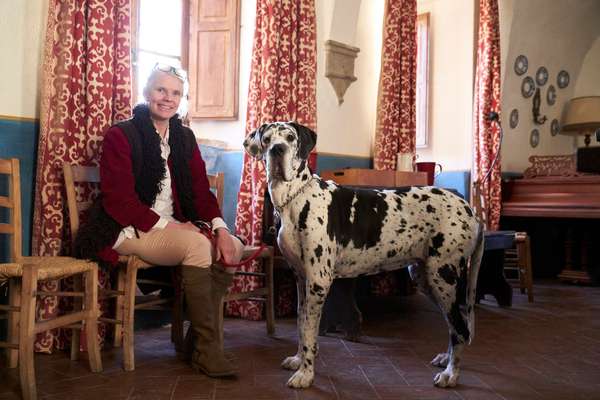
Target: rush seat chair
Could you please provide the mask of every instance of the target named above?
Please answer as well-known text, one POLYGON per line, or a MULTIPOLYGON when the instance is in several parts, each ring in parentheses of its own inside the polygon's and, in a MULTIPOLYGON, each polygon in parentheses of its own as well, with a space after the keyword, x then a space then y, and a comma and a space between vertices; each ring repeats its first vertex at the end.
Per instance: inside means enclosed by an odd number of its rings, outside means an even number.
MULTIPOLYGON (((135 255, 130 256, 119 256, 119 263, 117 267, 117 282, 116 289, 101 290, 100 295, 106 297, 115 298, 115 318, 100 318, 100 322, 106 322, 114 325, 114 347, 123 347, 123 369, 129 371, 135 370, 134 341, 134 316, 135 310, 172 310, 171 340, 179 350, 183 345, 183 295, 176 268, 173 268, 172 282, 146 279, 138 279, 138 270, 153 268, 157 266, 146 262, 135 255), (142 284, 167 287, 173 288, 173 296, 136 296, 136 288, 138 284, 142 284)), ((76 185, 90 184, 98 186, 100 181, 99 167, 77 166, 65 163, 63 169, 68 206, 71 234, 72 238, 76 237, 80 223, 80 215, 90 208, 92 202, 78 200, 76 185)))
POLYGON ((10 237, 10 263, 0 263, 0 283, 8 281, 9 289, 9 305, 0 305, 0 312, 4 312, 8 320, 8 333, 6 342, 0 342, 0 347, 5 348, 8 368, 19 368, 19 372, 22 397, 26 400, 33 400, 37 398, 34 362, 34 342, 37 333, 60 327, 72 328, 74 333, 71 345, 71 359, 76 360, 79 354, 79 334, 82 324, 85 330, 90 371, 97 372, 103 371, 97 335, 98 310, 98 267, 96 263, 74 259, 70 257, 46 256, 26 257, 22 256, 22 234, 20 180, 19 163, 17 159, 0 159, 0 175, 7 175, 9 185, 8 196, 0 196, 0 208, 8 209, 8 222, 0 223, 0 235, 10 237), (45 296, 74 297, 75 309, 71 312, 49 320, 36 321, 36 305, 39 298, 45 296), (60 280, 69 277, 74 277, 74 291, 47 292, 38 290, 38 282, 49 280, 60 280))

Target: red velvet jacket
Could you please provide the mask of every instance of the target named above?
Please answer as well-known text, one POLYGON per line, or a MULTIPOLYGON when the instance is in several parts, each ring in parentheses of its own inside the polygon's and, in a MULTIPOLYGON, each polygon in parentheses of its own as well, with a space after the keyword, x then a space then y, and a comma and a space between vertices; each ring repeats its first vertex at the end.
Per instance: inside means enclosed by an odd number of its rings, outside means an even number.
MULTIPOLYGON (((102 156, 100 162, 100 171, 102 199, 102 204, 105 210, 115 221, 124 226, 131 225, 144 232, 148 232, 156 223, 159 219, 159 215, 141 201, 135 191, 135 183, 131 155, 131 147, 123 131, 117 126, 112 126, 104 136, 102 156)), ((200 219, 210 222, 214 217, 222 217, 216 198, 210 189, 206 173, 205 163, 197 146, 195 145, 189 165, 192 175, 192 188, 194 195, 194 203, 196 211, 200 219)), ((179 203, 175 182, 172 178, 171 183, 173 194, 174 218, 185 223, 185 218, 182 214, 179 203)), ((113 260, 116 254, 110 254, 112 249, 105 249, 100 257, 107 260, 113 260)), ((168 161, 168 166, 172 173, 171 155, 168 161)))

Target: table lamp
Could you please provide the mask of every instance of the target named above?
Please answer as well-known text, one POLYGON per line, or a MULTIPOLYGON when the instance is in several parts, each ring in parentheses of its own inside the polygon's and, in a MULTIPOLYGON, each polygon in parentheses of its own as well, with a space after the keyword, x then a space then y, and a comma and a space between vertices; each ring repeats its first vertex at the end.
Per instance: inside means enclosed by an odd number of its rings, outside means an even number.
POLYGON ((585 135, 584 142, 587 148, 591 141, 590 137, 596 130, 600 128, 600 96, 586 96, 580 97, 572 98, 566 105, 562 115, 561 128, 561 134, 570 135, 585 135))

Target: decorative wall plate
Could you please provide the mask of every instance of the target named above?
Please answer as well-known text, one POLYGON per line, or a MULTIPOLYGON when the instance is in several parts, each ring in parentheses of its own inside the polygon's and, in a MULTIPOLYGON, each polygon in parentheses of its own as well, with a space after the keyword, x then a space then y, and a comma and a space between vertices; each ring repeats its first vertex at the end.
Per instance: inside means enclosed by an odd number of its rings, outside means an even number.
POLYGON ((514 129, 518 125, 519 119, 519 114, 517 109, 513 109, 510 114, 509 122, 510 128, 514 129))
POLYGON ((539 131, 538 129, 534 129, 531 131, 530 138, 530 146, 534 148, 538 146, 540 140, 539 131))
POLYGON ((535 84, 533 78, 532 78, 528 76, 523 79, 523 81, 521 87, 521 92, 523 96, 523 97, 527 98, 531 97, 534 93, 535 89, 535 84))
POLYGON ((543 67, 538 68, 537 72, 536 73, 536 82, 538 86, 542 86, 545 85, 548 79, 548 72, 546 68, 542 66, 543 67))
POLYGON ((569 83, 570 79, 568 72, 564 70, 562 70, 558 73, 557 78, 557 83, 558 87, 562 89, 567 87, 569 83))
POLYGON ((554 86, 555 85, 549 85, 547 92, 546 98, 548 105, 553 105, 555 104, 557 95, 556 94, 556 90, 554 86))
POLYGON ((517 75, 523 75, 528 69, 528 60, 526 56, 524 55, 519 55, 516 59, 514 65, 514 70, 517 75))
POLYGON ((553 119, 551 123, 551 134, 552 136, 556 136, 559 133, 560 129, 560 125, 558 119, 553 119))

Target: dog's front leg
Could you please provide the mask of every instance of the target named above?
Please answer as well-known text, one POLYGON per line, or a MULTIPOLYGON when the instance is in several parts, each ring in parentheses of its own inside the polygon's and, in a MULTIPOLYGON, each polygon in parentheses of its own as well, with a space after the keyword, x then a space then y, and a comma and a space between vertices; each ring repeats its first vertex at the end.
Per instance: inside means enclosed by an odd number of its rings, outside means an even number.
POLYGON ((299 341, 299 350, 301 347, 304 356, 297 371, 291 376, 287 383, 289 387, 300 388, 305 388, 310 386, 314 379, 314 371, 316 356, 318 352, 317 334, 323 305, 331 284, 331 279, 320 279, 318 283, 315 280, 307 278, 306 287, 305 312, 303 318, 299 319, 299 331, 302 331, 299 341))
POLYGON ((298 348, 297 353, 293 356, 288 357, 284 359, 281 365, 284 368, 292 370, 297 370, 304 359, 304 353, 303 346, 305 341, 303 332, 303 322, 306 317, 306 281, 304 277, 296 273, 297 297, 297 320, 298 342, 298 348))

